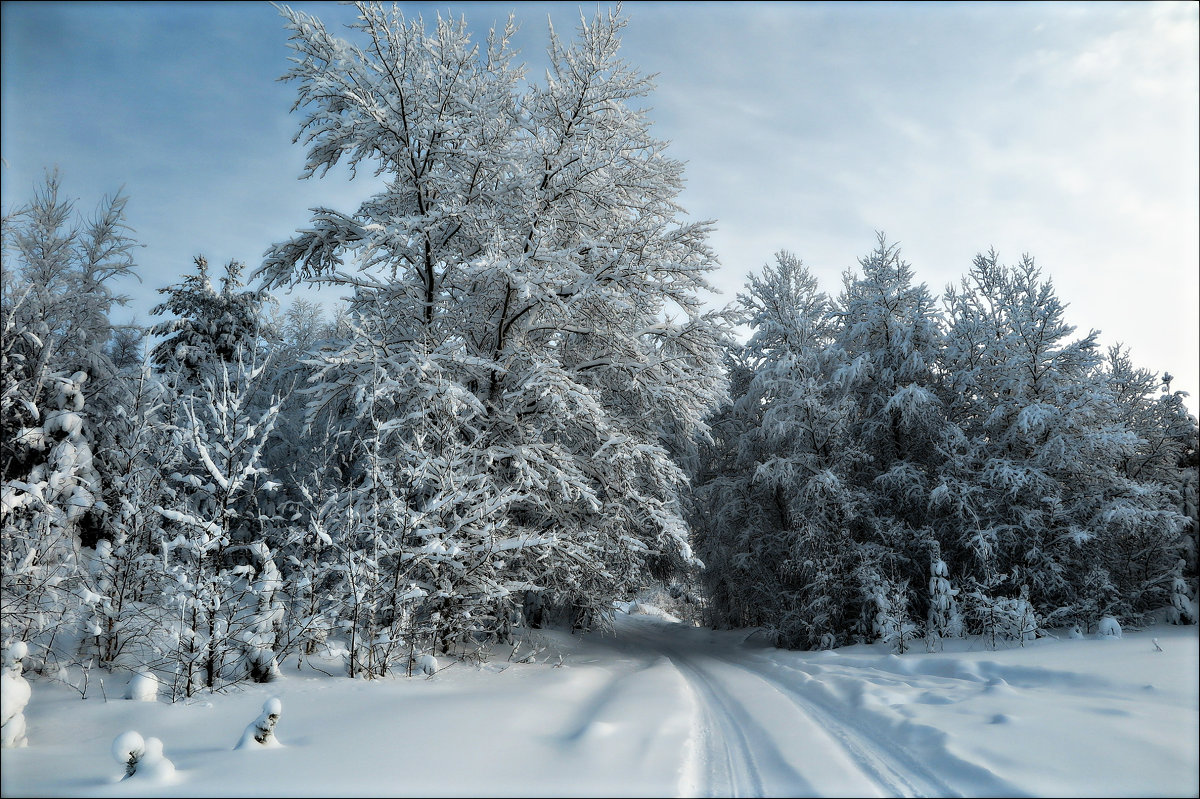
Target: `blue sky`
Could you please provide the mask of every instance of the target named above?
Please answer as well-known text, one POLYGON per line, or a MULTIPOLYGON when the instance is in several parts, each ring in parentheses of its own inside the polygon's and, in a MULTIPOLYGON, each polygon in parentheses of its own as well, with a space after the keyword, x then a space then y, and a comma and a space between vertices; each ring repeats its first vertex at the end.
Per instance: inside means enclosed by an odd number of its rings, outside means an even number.
MULTIPOLYGON (((966 271, 975 253, 994 246, 1008 263, 1030 252, 1054 280, 1073 323, 1131 346, 1135 364, 1176 374, 1174 388, 1200 392, 1200 77, 1200 5, 1183 4, 628 3, 623 53, 633 66, 658 75, 651 103, 656 136, 672 141, 671 154, 689 163, 682 203, 693 217, 717 220, 712 243, 722 263, 714 306, 732 300, 747 274, 785 247, 801 256, 831 293, 839 290, 841 273, 872 247, 876 229, 897 241, 918 275, 937 292, 966 271)), ((276 80, 288 67, 285 29, 268 3, 3 3, 2 200, 6 212, 26 201, 46 167, 60 166, 67 193, 89 212, 102 195, 124 186, 138 239, 141 285, 128 285, 133 311, 144 322, 157 288, 176 281, 199 252, 218 264, 235 257, 255 267, 265 249, 304 223, 313 204, 352 210, 371 188, 341 175, 299 182, 304 151, 294 144, 293 87, 276 80)), ((407 15, 464 14, 479 36, 513 10, 522 27, 518 42, 534 78, 539 77, 548 16, 562 35, 574 29, 580 6, 572 3, 401 4, 407 15)), ((332 27, 354 15, 351 8, 326 3, 298 3, 332 27)))

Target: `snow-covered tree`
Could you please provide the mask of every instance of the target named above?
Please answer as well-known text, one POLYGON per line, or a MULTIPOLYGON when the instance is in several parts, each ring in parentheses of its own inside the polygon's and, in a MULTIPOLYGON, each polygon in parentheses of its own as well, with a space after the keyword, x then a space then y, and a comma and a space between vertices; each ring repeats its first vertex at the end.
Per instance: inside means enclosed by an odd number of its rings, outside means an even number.
POLYGON ((101 422, 117 408, 122 380, 108 353, 114 330, 107 317, 112 308, 126 299, 113 293, 112 281, 132 274, 134 245, 124 221, 124 196, 106 197, 91 220, 77 220, 73 203, 62 196, 58 173, 49 173, 31 202, 4 217, 0 353, 0 522, 3 526, 3 635, 26 639, 32 647, 30 662, 34 669, 41 670, 48 659, 72 661, 81 606, 94 604, 92 592, 86 592, 80 545, 92 546, 103 530, 103 486, 112 465, 106 458, 107 427, 101 422))
POLYGON ((957 598, 960 589, 953 587, 950 581, 948 567, 941 557, 940 548, 935 541, 930 563, 929 596, 929 608, 926 632, 932 650, 941 647, 943 639, 960 637, 963 633, 963 621, 957 598))
POLYGON ((281 714, 281 700, 277 697, 272 697, 264 702, 261 713, 245 730, 235 749, 239 749, 263 747, 276 747, 281 746, 274 734, 274 729, 281 714))
POLYGON ((241 278, 245 265, 237 261, 229 261, 217 290, 209 276, 207 259, 201 255, 193 259, 197 272, 185 276, 180 283, 159 289, 167 298, 151 310, 155 316, 173 316, 153 326, 150 333, 162 339, 151 351, 153 362, 165 372, 177 375, 183 386, 196 386, 206 377, 214 377, 222 364, 231 364, 247 352, 258 349, 263 322, 262 310, 269 297, 263 290, 241 290, 244 286, 241 278))
POLYGON ((33 466, 23 480, 4 480, 0 509, 3 526, 3 636, 31 642, 35 646, 34 661, 39 667, 74 661, 75 627, 86 606, 92 606, 99 599, 84 583, 85 568, 78 532, 81 518, 96 505, 99 479, 85 432, 85 372, 79 371, 68 377, 52 376, 54 410, 47 412, 40 426, 22 430, 23 443, 45 453, 43 461, 33 466))
POLYGON ((160 541, 163 535, 163 519, 153 508, 164 501, 164 469, 174 468, 167 402, 170 395, 146 362, 121 371, 125 377, 117 410, 105 420, 109 442, 103 457, 112 465, 102 474, 101 491, 104 507, 100 517, 104 538, 98 539, 88 563, 86 585, 97 598, 85 623, 88 632, 84 652, 103 665, 135 668, 147 665, 161 641, 162 624, 158 607, 162 583, 160 541))
POLYGON ((263 404, 257 390, 267 366, 239 348, 232 363, 219 363, 216 375, 202 377, 200 384, 178 400, 176 424, 179 457, 164 493, 164 502, 153 509, 164 519, 163 564, 170 581, 164 590, 168 605, 178 614, 179 638, 175 658, 178 668, 176 690, 191 696, 198 687, 217 687, 219 679, 236 679, 247 673, 274 674, 274 663, 262 661, 266 619, 275 622, 274 594, 277 588, 276 568, 265 548, 254 558, 255 547, 261 543, 263 515, 257 511, 261 495, 274 491, 261 464, 263 449, 271 438, 280 403, 278 396, 263 404))
POLYGON ((1094 566, 1103 568, 1115 582, 1123 606, 1112 612, 1139 613, 1166 604, 1179 538, 1187 521, 1173 509, 1168 487, 1129 473, 1128 465, 1148 446, 1133 424, 1137 410, 1130 398, 1141 390, 1127 386, 1138 377, 1119 357, 1106 375, 1095 332, 1073 342, 1061 300, 1029 256, 1016 267, 1002 266, 994 252, 978 256, 961 288, 946 293, 950 322, 942 363, 948 376, 953 420, 964 436, 956 458, 946 458, 934 502, 959 508, 960 550, 974 553, 976 563, 967 571, 1012 599, 1021 579, 1027 582, 1030 600, 1050 620, 1081 620, 1084 580, 1094 566), (1002 572, 1012 576, 1003 588, 993 578, 1002 572), (1113 388, 1124 384, 1125 400, 1114 398, 1113 388))
POLYGON ((945 635, 982 634, 990 641, 1025 641, 1044 625, 1074 623, 1090 629, 1107 613, 1131 620, 1161 609, 1176 617, 1189 600, 1186 477, 1181 464, 1196 430, 1176 391, 1153 395, 1160 382, 1149 372, 1135 369, 1120 347, 1101 359, 1095 332, 1075 341, 1053 286, 1028 257, 1015 267, 1002 266, 994 252, 979 256, 961 286, 946 290, 945 313, 882 234, 874 252, 860 260, 861 274, 847 273, 842 294, 831 303, 795 258, 785 254, 748 283, 741 307, 753 337, 726 355, 734 400, 711 419, 712 439, 692 460, 696 490, 692 519, 715 623, 768 626, 782 645, 814 647, 908 629, 899 617, 926 620, 930 647, 945 635))
MULTIPOLYGON (((470 520, 485 549, 505 552, 502 571, 533 576, 528 586, 584 623, 607 619, 614 596, 643 579, 649 556, 691 558, 679 494, 685 479, 661 439, 668 422, 689 434, 705 430, 704 417, 725 390, 719 368, 721 323, 700 309, 699 294, 715 261, 705 241, 709 226, 678 222, 682 169, 650 135, 646 114, 634 105, 651 86, 617 57, 622 18, 606 14, 581 23, 577 40, 566 45, 551 31, 547 80, 524 88, 509 43, 514 24, 493 31, 483 49, 471 42, 464 22, 439 18, 433 30, 375 4, 359 4, 358 43, 337 39, 309 15, 285 9, 296 57, 287 78, 297 83, 302 139, 309 148, 305 176, 319 175, 343 159, 353 168, 367 161, 388 180, 383 190, 349 213, 322 208, 299 235, 272 248, 259 272, 269 287, 307 279, 352 289, 351 310, 370 339, 358 343, 390 378, 433 368, 441 397, 417 424, 410 406, 377 421, 401 452, 415 450, 419 436, 460 429, 454 457, 418 467, 461 498, 476 493, 495 508, 484 527, 470 520)), ((331 370, 329 391, 349 384, 331 370)), ((378 456, 387 464, 396 458, 386 446, 378 456)), ((375 444, 370 435, 358 437, 368 452, 375 444)), ((469 516, 445 521, 461 530, 469 516)), ((424 513, 420 499, 404 513, 424 513)))
POLYGON ((877 571, 868 567, 862 571, 864 586, 873 613, 871 619, 873 636, 879 641, 889 646, 895 654, 906 654, 911 643, 920 633, 920 626, 912 620, 909 610, 909 593, 906 580, 897 581, 881 577, 877 571))
POLYGON ((731 362, 733 402, 712 420, 714 444, 703 449, 704 468, 696 475, 697 509, 692 521, 700 554, 709 566, 705 578, 715 600, 710 609, 724 623, 764 625, 774 629, 781 645, 831 646, 842 642, 857 600, 851 577, 858 561, 853 530, 858 522, 861 499, 847 480, 860 456, 845 434, 849 407, 830 379, 826 351, 832 339, 833 325, 828 297, 817 289, 816 280, 796 257, 783 251, 759 276, 752 276, 739 300, 744 320, 754 333, 731 362))

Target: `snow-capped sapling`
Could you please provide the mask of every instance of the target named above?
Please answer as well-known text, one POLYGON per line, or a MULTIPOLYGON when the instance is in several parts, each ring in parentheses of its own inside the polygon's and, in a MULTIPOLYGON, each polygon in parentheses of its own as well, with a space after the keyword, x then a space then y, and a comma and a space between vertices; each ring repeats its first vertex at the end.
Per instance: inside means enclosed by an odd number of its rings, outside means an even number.
POLYGON ((142 736, 135 731, 127 731, 114 738, 112 745, 112 753, 117 762, 125 766, 125 778, 133 776, 137 771, 138 765, 145 752, 145 742, 142 736))
POLYGON ((175 768, 173 764, 164 754, 162 741, 155 737, 149 737, 145 739, 144 751, 137 768, 137 778, 161 782, 169 780, 175 773, 175 768))
POLYGON ((164 756, 162 740, 154 737, 144 738, 135 731, 127 731, 117 736, 112 743, 112 752, 115 759, 126 768, 123 779, 136 778, 160 781, 168 779, 175 773, 174 764, 164 756))
POLYGON ((272 747, 281 746, 274 734, 274 728, 279 718, 281 711, 281 700, 277 697, 273 697, 263 703, 262 712, 258 718, 247 727, 236 749, 251 748, 255 746, 272 747))

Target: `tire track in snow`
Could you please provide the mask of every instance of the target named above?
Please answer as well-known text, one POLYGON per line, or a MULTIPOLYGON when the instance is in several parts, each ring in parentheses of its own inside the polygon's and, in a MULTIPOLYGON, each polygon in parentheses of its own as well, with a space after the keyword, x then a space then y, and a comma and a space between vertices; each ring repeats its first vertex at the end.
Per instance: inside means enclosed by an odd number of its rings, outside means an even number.
POLYGON ((704 667, 703 656, 695 657, 667 644, 662 639, 637 633, 629 636, 667 659, 682 676, 696 700, 700 721, 695 734, 698 751, 692 752, 680 786, 682 795, 731 797, 750 796, 799 796, 816 794, 814 787, 791 763, 786 753, 780 749, 771 731, 757 720, 721 679, 704 667), (700 784, 691 784, 698 777, 700 784))
POLYGON ((863 726, 851 724, 811 699, 786 681, 768 675, 745 664, 718 657, 717 659, 768 685, 820 725, 840 746, 846 750, 871 780, 886 794, 896 796, 927 797, 957 797, 961 795, 901 747, 890 740, 875 734, 863 726))
MULTIPOLYGON (((755 744, 774 748, 762 730, 748 717, 735 700, 714 681, 683 659, 667 654, 668 659, 683 676, 699 701, 703 723, 699 730, 702 745, 699 754, 703 762, 702 784, 693 786, 697 793, 707 796, 767 796, 755 753, 755 744)), ((797 773, 796 794, 811 792, 797 773)))
MULTIPOLYGON (((744 679, 795 709, 797 716, 811 722, 828 740, 847 754, 862 776, 883 795, 949 797, 964 795, 894 739, 892 730, 877 730, 866 724, 846 720, 853 715, 840 713, 836 703, 811 696, 790 680, 722 653, 676 639, 668 628, 660 638, 647 631, 627 629, 631 636, 651 650, 664 654, 689 682, 701 706, 704 725, 700 732, 706 764, 706 784, 693 787, 696 792, 709 795, 815 795, 819 793, 775 744, 775 738, 742 707, 732 690, 729 676, 714 673, 713 663, 734 671, 744 679), (769 767, 766 779, 759 764, 769 767)), ((971 771, 973 790, 990 795, 1013 795, 1013 788, 982 768, 956 758, 955 769, 971 771)), ((807 676, 806 671, 787 669, 807 676)), ((938 754, 954 757, 944 750, 938 754)))
MULTIPOLYGON (((1016 788, 983 767, 962 759, 943 749, 938 754, 954 761, 954 771, 969 774, 971 784, 964 792, 951 786, 932 768, 926 765, 903 746, 895 742, 893 730, 879 730, 862 723, 849 723, 837 714, 837 706, 828 699, 819 698, 803 691, 796 681, 771 675, 767 670, 783 670, 811 679, 811 675, 799 668, 777 664, 756 668, 744 663, 717 656, 721 660, 773 684, 812 717, 820 721, 856 758, 861 754, 865 763, 874 763, 902 781, 912 784, 917 793, 907 795, 926 796, 951 796, 976 795, 999 796, 1024 796, 1016 788)), ((881 787, 888 787, 889 778, 880 772, 881 787)), ((888 788, 895 795, 906 795, 900 791, 888 788)))

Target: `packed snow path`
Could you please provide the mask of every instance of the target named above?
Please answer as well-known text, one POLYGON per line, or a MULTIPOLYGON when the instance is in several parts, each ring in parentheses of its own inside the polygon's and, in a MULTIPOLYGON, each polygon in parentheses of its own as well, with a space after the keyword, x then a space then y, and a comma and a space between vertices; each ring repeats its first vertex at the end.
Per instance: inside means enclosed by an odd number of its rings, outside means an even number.
MULTIPOLYGON (((530 653, 527 643, 514 659, 497 650, 485 664, 455 663, 428 679, 349 680, 290 662, 282 679, 176 703, 119 701, 118 675, 106 675, 108 702, 100 696, 95 672, 87 700, 62 683, 35 679, 27 716, 29 747, 3 750, 2 791, 5 796, 329 796, 1193 796, 1200 792, 1200 652, 1196 628, 1159 627, 1114 641, 1041 639, 1023 648, 989 651, 977 641, 955 641, 946 653, 890 655, 880 646, 854 646, 830 652, 788 652, 770 648, 746 631, 718 632, 671 623, 653 615, 618 615, 616 635, 573 636, 556 630, 535 632, 535 663, 515 663, 530 653), (175 769, 169 781, 124 782, 109 750, 114 737, 129 730, 160 739, 175 769), (233 750, 242 732, 274 695, 284 708, 275 729, 279 747, 233 750)), ((315 665, 337 674, 336 660, 315 665)))
POLYGON ((887 729, 880 729, 832 701, 812 672, 821 673, 821 666, 787 669, 744 650, 737 654, 697 636, 694 629, 644 619, 640 621, 622 619, 620 632, 627 643, 663 656, 685 679, 696 708, 693 735, 680 786, 683 796, 959 796, 964 788, 972 795, 1015 795, 1018 790, 986 771, 960 761, 947 770, 957 776, 958 788, 939 777, 919 736, 907 746, 887 729))

